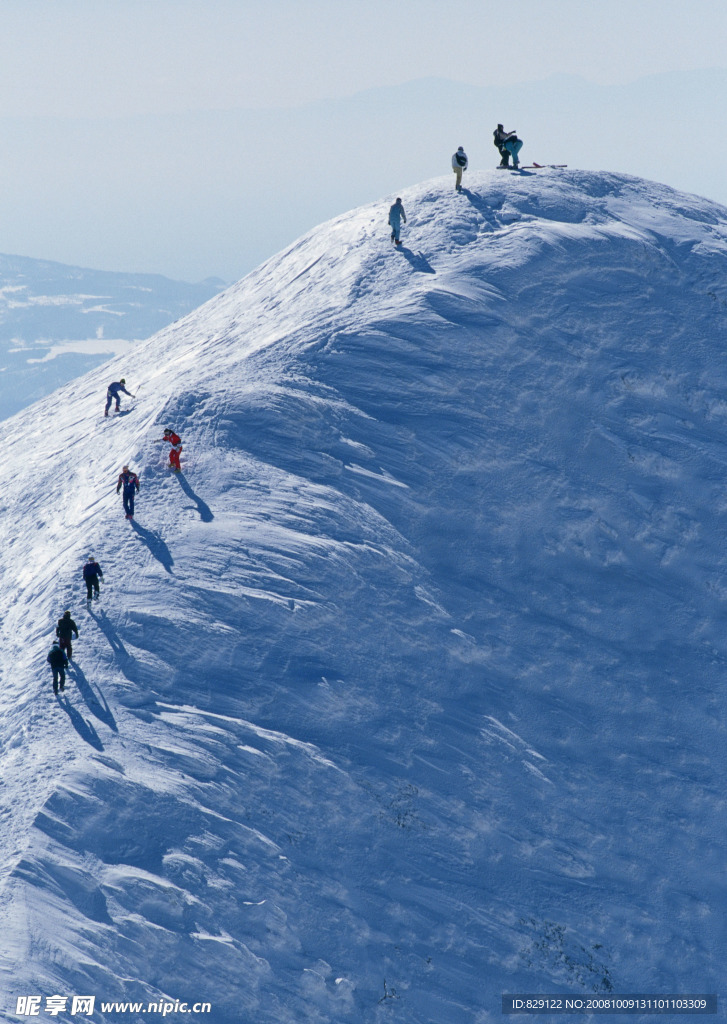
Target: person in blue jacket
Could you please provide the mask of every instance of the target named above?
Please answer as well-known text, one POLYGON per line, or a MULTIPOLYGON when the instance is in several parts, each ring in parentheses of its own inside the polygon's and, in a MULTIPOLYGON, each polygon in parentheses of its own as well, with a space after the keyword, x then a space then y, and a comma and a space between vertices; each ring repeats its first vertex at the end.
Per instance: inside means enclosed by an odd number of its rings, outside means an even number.
POLYGON ((397 197, 396 201, 390 208, 388 222, 391 228, 391 239, 396 246, 401 245, 400 236, 401 222, 406 223, 406 217, 401 198, 397 197))
POLYGON ((138 475, 130 470, 128 466, 124 466, 121 473, 118 478, 117 487, 117 494, 123 489, 123 504, 127 519, 132 519, 134 514, 134 502, 135 492, 138 492, 140 487, 138 475))
POLYGON ((125 385, 125 379, 121 377, 120 381, 111 383, 108 387, 107 392, 107 397, 104 416, 108 416, 112 402, 115 400, 115 408, 116 412, 120 412, 120 395, 122 392, 130 397, 136 397, 126 390, 125 385))

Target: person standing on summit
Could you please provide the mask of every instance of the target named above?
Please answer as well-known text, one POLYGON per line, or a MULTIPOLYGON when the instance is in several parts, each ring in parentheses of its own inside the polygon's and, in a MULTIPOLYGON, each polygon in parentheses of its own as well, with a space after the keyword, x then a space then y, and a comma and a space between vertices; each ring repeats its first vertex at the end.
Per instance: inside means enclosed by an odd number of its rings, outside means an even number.
POLYGON ((461 191, 461 184, 463 171, 467 169, 468 165, 468 158, 462 146, 460 146, 452 157, 452 168, 456 176, 455 190, 461 191))
POLYGON ((391 228, 391 240, 397 246, 401 245, 400 236, 401 222, 406 223, 406 217, 401 198, 397 197, 396 201, 390 208, 388 222, 391 228))
POLYGON ((509 160, 511 155, 513 162, 513 168, 518 169, 519 163, 519 159, 518 155, 523 143, 517 136, 515 131, 509 132, 505 132, 502 124, 498 124, 496 129, 493 133, 493 138, 494 144, 501 154, 501 160, 500 167, 505 168, 509 167, 509 160))
POLYGON ((138 476, 125 465, 121 473, 118 478, 117 487, 117 495, 123 489, 123 505, 126 516, 129 520, 133 519, 134 511, 134 502, 135 494, 140 488, 138 476))
POLYGON ((109 414, 109 410, 113 401, 115 400, 115 411, 120 412, 120 394, 122 392, 130 397, 136 397, 126 390, 125 385, 125 379, 121 378, 118 382, 114 382, 109 385, 107 391, 107 397, 104 415, 106 418, 109 414))

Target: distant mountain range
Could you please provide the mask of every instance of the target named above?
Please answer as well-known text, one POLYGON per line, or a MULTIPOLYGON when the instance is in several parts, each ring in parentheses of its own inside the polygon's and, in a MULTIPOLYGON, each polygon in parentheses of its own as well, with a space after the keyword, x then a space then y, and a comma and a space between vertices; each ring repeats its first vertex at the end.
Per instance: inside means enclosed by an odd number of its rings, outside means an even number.
POLYGON ((73 267, 54 262, 0 254, 0 419, 4 419, 113 356, 128 352, 135 341, 145 339, 202 304, 225 287, 225 283, 217 278, 196 284, 174 281, 159 275, 118 273, 73 267))
POLYGON ((657 74, 622 85, 601 85, 564 73, 541 81, 481 87, 440 78, 429 78, 282 109, 227 109, 115 118, 2 118, 3 188, 0 192, 0 250, 43 255, 68 264, 142 268, 186 280, 199 280, 213 273, 234 282, 314 226, 360 204, 396 196, 409 183, 448 173, 451 154, 462 144, 470 157, 470 172, 491 169, 499 162, 491 134, 499 121, 524 139, 523 162, 564 162, 571 168, 626 172, 727 203, 724 169, 727 139, 720 130, 727 87, 727 70, 657 74), (693 144, 695 133, 708 142, 693 144))

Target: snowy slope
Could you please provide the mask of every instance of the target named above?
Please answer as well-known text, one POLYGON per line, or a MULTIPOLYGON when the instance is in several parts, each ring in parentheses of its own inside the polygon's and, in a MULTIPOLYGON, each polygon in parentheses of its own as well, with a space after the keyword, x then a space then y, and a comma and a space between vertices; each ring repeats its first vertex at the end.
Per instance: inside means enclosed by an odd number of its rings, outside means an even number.
POLYGON ((0 419, 5 419, 114 355, 127 354, 137 339, 145 339, 198 306, 222 290, 224 283, 213 279, 197 284, 174 281, 159 275, 120 273, 79 268, 54 262, 0 254, 0 419))
POLYGON ((137 400, 128 416, 100 419, 105 384, 123 365, 111 362, 0 427, 6 472, 2 494, 0 588, 3 600, 0 819, 0 1012, 13 1021, 17 995, 96 994, 95 1021, 149 1021, 149 1013, 100 1011, 101 1000, 209 1000, 213 1014, 167 1018, 227 1022, 494 1022, 503 992, 720 992, 724 978, 725 556, 727 210, 631 177, 573 172, 518 175, 474 174, 458 196, 450 176, 402 192, 408 219, 401 252, 389 246, 385 201, 324 224, 199 310, 135 349, 134 374, 123 364, 137 400), (57 616, 68 606, 82 629, 66 699, 53 698, 45 657, 57 616), (114 481, 124 461, 142 475, 136 521, 125 522, 114 481), (107 575, 101 602, 86 613, 79 570, 92 551, 107 575), (182 476, 167 475, 160 436, 167 425, 183 436, 182 476))

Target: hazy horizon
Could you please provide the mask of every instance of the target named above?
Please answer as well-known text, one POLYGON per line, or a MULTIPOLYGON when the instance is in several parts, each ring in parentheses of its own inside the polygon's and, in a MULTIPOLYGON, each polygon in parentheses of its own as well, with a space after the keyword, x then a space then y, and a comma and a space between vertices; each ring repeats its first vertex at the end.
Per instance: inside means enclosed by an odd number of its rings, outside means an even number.
POLYGON ((498 162, 490 134, 498 120, 521 133, 524 162, 563 162, 582 169, 627 172, 727 204, 727 189, 721 171, 724 139, 712 141, 709 160, 694 160, 687 141, 690 112, 699 103, 703 121, 714 124, 727 91, 727 70, 662 73, 624 85, 605 86, 561 73, 539 82, 485 88, 429 77, 389 87, 374 87, 346 97, 308 102, 286 108, 217 110, 115 117, 2 118, 6 186, 0 198, 0 252, 102 270, 157 274, 194 283, 212 277, 233 282, 316 225, 344 211, 432 177, 448 174, 451 151, 464 144, 473 169, 488 169, 498 162))
POLYGON ((213 276, 232 282, 314 226, 351 208, 449 171, 450 153, 460 144, 467 148, 473 169, 488 169, 497 161, 490 134, 499 120, 524 138, 523 159, 564 162, 581 169, 629 172, 727 204, 721 170, 726 147, 719 126, 727 92, 727 7, 716 0, 638 0, 585 5, 579 0, 490 0, 461 0, 454 15, 433 0, 404 0, 395 7, 376 0, 343 6, 330 0, 274 0, 263 6, 232 0, 200 4, 194 0, 62 0, 5 0, 0 11, 0 118, 3 141, 0 252, 101 270, 157 274, 194 283, 213 276))

